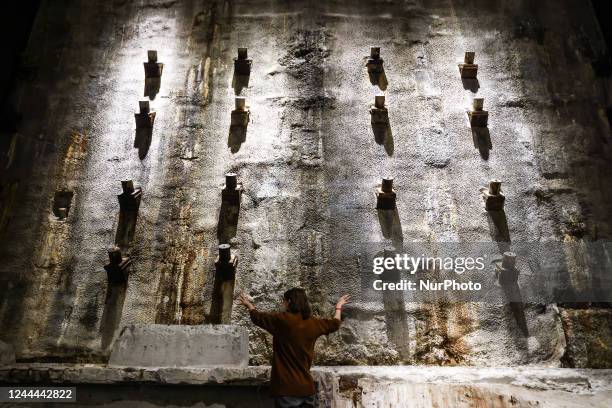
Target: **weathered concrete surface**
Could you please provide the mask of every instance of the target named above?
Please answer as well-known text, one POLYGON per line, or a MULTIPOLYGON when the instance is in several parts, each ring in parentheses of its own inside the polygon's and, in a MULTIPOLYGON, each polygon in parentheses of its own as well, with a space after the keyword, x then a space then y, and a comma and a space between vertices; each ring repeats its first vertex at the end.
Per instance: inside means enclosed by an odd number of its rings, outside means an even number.
POLYGON ((110 356, 109 364, 114 366, 159 367, 208 367, 223 366, 246 367, 249 359, 248 352, 249 339, 247 330, 243 327, 228 325, 197 325, 191 326, 185 325, 133 324, 123 328, 120 335, 114 343, 110 356))
POLYGON ((0 341, 0 366, 5 366, 15 364, 15 352, 13 346, 4 342, 0 341))
MULTIPOLYGON (((611 239, 610 129, 603 113, 606 80, 596 76, 591 64, 603 50, 594 18, 582 1, 350 1, 309 2, 150 0, 136 2, 71 0, 67 2, 43 2, 29 46, 15 103, 25 119, 3 153, 0 210, 0 337, 15 345, 19 360, 88 362, 105 361, 118 330, 129 323, 201 324, 209 311, 218 234, 217 227, 224 173, 234 170, 245 187, 236 236, 231 239, 232 251, 240 257, 235 290, 247 290, 261 309, 276 308, 283 291, 293 285, 307 288, 317 313, 331 314, 333 301, 348 290, 355 300, 339 333, 318 341, 318 364, 369 364, 562 365, 609 367, 611 337, 601 326, 564 325, 560 314, 573 305, 527 305, 524 317, 529 335, 522 333, 508 305, 477 303, 412 303, 362 300, 359 244, 364 242, 413 241, 495 241, 478 189, 493 177, 503 178, 509 236, 513 242, 552 242, 611 239), (132 179, 144 189, 133 242, 124 254, 134 260, 127 288, 108 290, 103 266, 118 223, 117 195, 121 179, 132 179), (157 49, 164 68, 160 89, 151 104, 157 113, 150 147, 134 149, 135 127, 133 113, 144 93, 143 63, 147 49, 157 49), (386 95, 393 137, 383 146, 375 142, 368 113, 375 91, 364 69, 365 57, 371 45, 381 45, 388 85, 386 95), (253 66, 248 87, 242 91, 252 112, 244 143, 237 143, 229 129, 235 94, 232 86, 233 58, 239 45, 248 47, 253 66), (398 198, 398 235, 385 239, 374 206, 373 191, 383 175, 394 174, 398 198), (465 113, 475 92, 485 98, 492 148, 475 148, 465 113), (464 89, 457 67, 467 49, 475 50, 479 71, 479 88, 464 89), (68 218, 60 220, 51 213, 55 191, 65 189, 74 192, 68 218)), ((250 331, 251 364, 267 363, 271 352, 271 338, 255 328, 250 331)), ((577 283, 592 284, 587 270, 577 267, 570 271, 577 283)), ((234 308, 232 322, 251 327, 244 309, 234 308)), ((600 309, 601 321, 609 321, 610 309, 600 309)))
POLYGON ((527 368, 482 368, 446 367, 344 367, 332 368, 324 367, 317 371, 318 381, 322 389, 328 385, 328 395, 321 400, 332 401, 328 406, 347 408, 360 407, 415 407, 419 408, 438 407, 575 407, 607 407, 612 401, 612 389, 610 380, 611 370, 583 370, 527 368))
POLYGON ((34 363, 32 364, 17 364, 0 368, 0 382, 6 383, 17 382, 23 383, 32 382, 110 384, 129 382, 170 384, 227 385, 260 385, 265 383, 269 380, 270 366, 250 366, 242 368, 230 367, 203 368, 137 367, 114 367, 105 365, 89 364, 80 364, 34 363))
MULTIPOLYGON (((313 375, 318 386, 320 407, 350 408, 357 407, 500 407, 608 407, 612 399, 612 370, 586 370, 525 367, 521 368, 497 367, 493 368, 439 367, 424 366, 420 367, 313 367, 313 375)), ((130 384, 136 384, 146 390, 149 384, 181 386, 198 385, 200 390, 216 389, 216 397, 212 401, 223 406, 238 406, 227 402, 237 395, 250 400, 252 407, 267 407, 272 405, 261 400, 266 392, 255 391, 255 387, 265 386, 269 377, 269 366, 255 366, 240 368, 191 369, 147 368, 121 368, 93 365, 19 364, 9 368, 0 368, 0 383, 69 383, 77 385, 77 397, 80 389, 86 391, 89 404, 99 406, 123 406, 111 402, 119 399, 124 405, 138 401, 154 401, 159 406, 173 394, 172 388, 166 387, 163 395, 152 396, 131 391, 130 384), (84 386, 88 384, 105 385, 104 390, 95 392, 84 386), (225 388, 213 388, 222 384, 225 388)), ((182 399, 176 395, 173 404, 182 399)))
POLYGON ((607 310, 597 309, 567 309, 562 311, 561 316, 567 341, 567 349, 564 357, 568 366, 581 367, 604 368, 612 367, 612 353, 609 352, 610 344, 606 343, 612 336, 612 316, 607 310))

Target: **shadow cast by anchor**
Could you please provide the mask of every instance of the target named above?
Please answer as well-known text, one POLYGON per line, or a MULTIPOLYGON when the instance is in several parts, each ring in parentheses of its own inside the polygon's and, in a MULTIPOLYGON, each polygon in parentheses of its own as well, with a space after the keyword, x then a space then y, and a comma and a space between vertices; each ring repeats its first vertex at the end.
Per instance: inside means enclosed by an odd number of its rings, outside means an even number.
POLYGON ((127 289, 127 283, 108 283, 106 298, 100 325, 101 343, 102 350, 107 350, 112 344, 118 333, 123 312, 123 308, 127 289))
POLYGON ((490 150, 492 150, 492 144, 489 129, 485 127, 482 128, 474 127, 471 128, 474 146, 475 148, 479 150, 481 156, 484 160, 488 160, 490 150))
POLYGON ((524 311, 524 305, 521 293, 520 288, 517 282, 514 281, 510 282, 500 282, 503 291, 507 301, 509 302, 510 309, 519 328, 525 336, 529 336, 529 333, 526 319, 524 311))
POLYGON ((232 153, 236 153, 240 150, 241 146, 246 140, 247 126, 230 126, 228 137, 228 141, 227 143, 229 148, 232 153))
MULTIPOLYGON (((405 305, 404 291, 398 290, 384 290, 382 292, 385 321, 386 333, 390 343, 394 345, 401 358, 405 360, 410 357, 409 342, 409 329, 407 319, 407 313, 405 305)), ((380 279, 386 283, 397 283, 401 281, 402 277, 400 271, 396 269, 386 270, 380 275, 380 279)), ((385 256, 381 254, 378 256, 385 256)))
POLYGON ((477 93, 480 87, 478 78, 462 78, 462 82, 464 90, 469 90, 473 93, 477 93))
POLYGON ((140 128, 136 129, 136 133, 134 141, 134 148, 138 149, 139 160, 143 160, 147 155, 151 144, 153 128, 140 128))
POLYGON ((133 241, 138 213, 137 211, 120 211, 119 220, 116 233, 115 240, 115 245, 124 250, 128 248, 130 243, 133 241))
POLYGON ((397 208, 389 210, 385 209, 377 209, 378 218, 384 238, 391 240, 395 248, 401 248, 403 245, 403 235, 401 223, 397 208))
POLYGON ((498 248, 502 254, 510 250, 510 243, 511 241, 507 221, 506 215, 504 210, 499 211, 495 211, 489 210, 487 213, 487 218, 489 226, 491 238, 498 244, 498 248))
POLYGON ((383 67, 383 69, 379 72, 370 72, 368 73, 370 82, 372 85, 377 86, 383 91, 387 90, 388 83, 385 72, 383 67))
POLYGON ((250 75, 242 75, 234 73, 233 75, 232 82, 232 88, 234 89, 235 95, 240 95, 242 91, 244 88, 248 88, 249 85, 250 75))
POLYGON ((158 93, 159 93, 161 81, 161 78, 157 77, 158 78, 145 78, 145 82, 144 95, 145 97, 149 97, 150 100, 153 101, 158 93))
POLYGON ((237 228, 240 209, 240 205, 226 202, 222 202, 221 209, 220 209, 217 227, 217 236, 219 243, 229 243, 230 239, 235 237, 237 232, 237 228))
POLYGON ((384 146, 386 152, 388 156, 392 156, 394 152, 394 143, 392 131, 389 122, 385 123, 373 123, 371 124, 375 140, 377 144, 384 146))

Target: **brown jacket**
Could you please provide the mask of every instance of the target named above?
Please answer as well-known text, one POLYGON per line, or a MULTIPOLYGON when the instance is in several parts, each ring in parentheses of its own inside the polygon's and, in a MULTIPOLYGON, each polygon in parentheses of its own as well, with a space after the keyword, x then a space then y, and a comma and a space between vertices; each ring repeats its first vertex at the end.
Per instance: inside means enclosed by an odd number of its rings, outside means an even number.
POLYGON ((271 394, 275 396, 306 396, 315 394, 314 382, 310 374, 310 369, 313 359, 315 342, 319 336, 337 331, 340 326, 340 320, 335 319, 323 319, 312 317, 304 320, 299 313, 295 314, 290 312, 274 313, 267 313, 251 310, 250 316, 253 323, 269 332, 273 335, 273 351, 271 381, 271 394))

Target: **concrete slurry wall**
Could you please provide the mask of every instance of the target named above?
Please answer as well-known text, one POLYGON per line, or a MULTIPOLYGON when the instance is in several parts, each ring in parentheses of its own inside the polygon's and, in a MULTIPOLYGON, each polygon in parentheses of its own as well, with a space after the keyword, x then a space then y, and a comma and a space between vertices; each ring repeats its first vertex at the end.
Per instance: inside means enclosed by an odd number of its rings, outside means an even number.
MULTIPOLYGON (((307 288, 317 314, 331 315, 334 300, 345 291, 353 294, 354 300, 340 332, 318 341, 317 364, 394 364, 527 365, 611 367, 610 309, 526 304, 522 329, 508 305, 485 303, 404 303, 401 298, 366 300, 361 296, 360 244, 364 243, 441 242, 504 242, 492 229, 478 190, 494 177, 502 179, 509 239, 513 242, 582 242, 611 239, 610 128, 604 113, 606 82, 591 66, 603 50, 592 11, 581 1, 469 1, 465 0, 340 2, 201 1, 195 0, 73 1, 42 3, 24 59, 19 90, 12 98, 24 118, 2 157, 2 195, 0 199, 0 339, 13 345, 20 361, 105 362, 115 336, 125 324, 200 324, 206 321, 210 306, 224 173, 234 170, 245 188, 235 237, 222 236, 239 258, 235 290, 246 290, 261 309, 277 308, 284 289, 298 285, 307 288), (144 189, 133 241, 123 252, 133 260, 127 286, 111 292, 104 268, 120 217, 116 195, 126 178, 144 189), (150 105, 157 112, 150 145, 134 148, 134 113, 145 90, 143 63, 148 49, 155 49, 165 65, 160 88, 150 105), (375 142, 368 110, 379 89, 371 84, 365 70, 365 56, 373 44, 381 47, 387 81, 386 95, 392 136, 382 145, 375 142), (238 46, 246 46, 253 61, 248 87, 242 91, 252 112, 244 142, 230 132, 230 112, 234 106, 233 61, 238 46), (391 235, 383 233, 375 208, 374 189, 385 174, 393 174, 398 195, 397 216, 391 235), (475 146, 465 113, 475 93, 485 98, 492 149, 475 146), (479 87, 464 87, 456 68, 467 49, 475 51, 479 69, 479 87), (73 191, 68 217, 60 221, 52 212, 55 191, 73 191)), ((234 307, 231 322, 249 327, 251 364, 266 364, 271 353, 271 338, 251 326, 243 309, 234 307)), ((579 265, 570 270, 572 282, 589 286, 593 278, 579 265)), ((498 243, 500 252, 511 246, 507 242, 498 243)))

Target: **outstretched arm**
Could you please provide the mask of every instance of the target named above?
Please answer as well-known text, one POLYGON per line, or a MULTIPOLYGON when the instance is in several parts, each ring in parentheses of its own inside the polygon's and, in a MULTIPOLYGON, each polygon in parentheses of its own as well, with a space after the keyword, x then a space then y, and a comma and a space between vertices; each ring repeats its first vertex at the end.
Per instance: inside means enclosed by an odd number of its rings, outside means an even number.
POLYGON ((341 324, 341 312, 342 308, 345 304, 349 302, 350 296, 348 295, 344 295, 340 297, 336 305, 335 310, 334 318, 329 319, 317 319, 319 326, 320 331, 319 335, 327 335, 338 330, 341 324))
POLYGON ((342 307, 346 304, 350 302, 350 295, 347 294, 340 297, 335 307, 335 313, 334 318, 338 320, 341 320, 341 313, 342 307))
POLYGON ((242 305, 248 309, 251 320, 254 324, 260 327, 274 335, 276 333, 279 323, 279 319, 278 314, 274 313, 269 313, 259 312, 254 305, 243 292, 239 295, 238 299, 242 305))

